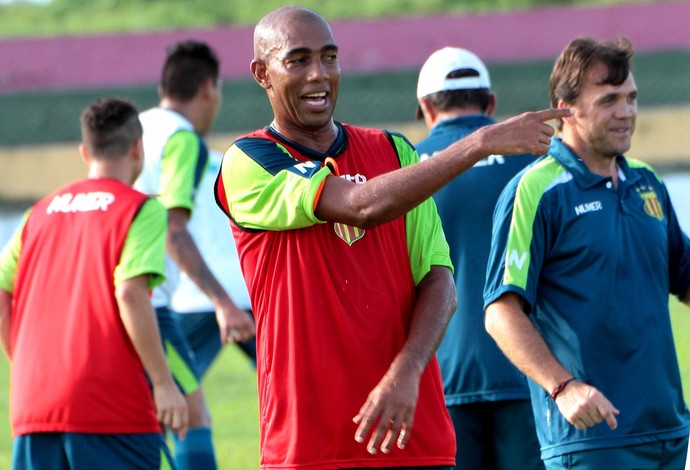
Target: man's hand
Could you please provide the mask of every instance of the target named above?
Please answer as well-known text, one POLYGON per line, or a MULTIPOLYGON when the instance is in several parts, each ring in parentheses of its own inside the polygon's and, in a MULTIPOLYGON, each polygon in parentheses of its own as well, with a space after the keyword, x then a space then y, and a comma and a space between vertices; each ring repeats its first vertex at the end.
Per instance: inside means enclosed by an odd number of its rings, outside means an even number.
POLYGON ((386 455, 397 441, 398 448, 402 449, 406 446, 411 434, 418 395, 419 380, 414 374, 404 375, 399 373, 397 377, 385 376, 370 393, 353 422, 359 425, 355 434, 355 440, 362 444, 371 433, 367 448, 369 454, 375 454, 379 448, 386 455))
POLYGON ((171 378, 158 385, 153 384, 153 394, 158 420, 164 426, 169 428, 178 435, 181 440, 185 437, 188 426, 188 412, 186 400, 173 380, 171 378))
POLYGON ((229 300, 220 304, 216 305, 216 317, 220 331, 221 343, 225 344, 232 341, 242 342, 251 339, 255 334, 255 325, 253 319, 250 314, 239 308, 231 301, 229 300))
POLYGON ((190 215, 188 209, 178 208, 170 208, 168 212, 167 250, 177 265, 199 288, 214 304, 216 311, 216 317, 220 332, 221 343, 225 344, 230 341, 246 341, 255 335, 255 328, 253 320, 249 314, 240 309, 234 304, 212 272, 201 255, 197 245, 187 227, 190 215))
POLYGON ((490 149, 491 153, 501 155, 509 155, 529 153, 539 156, 548 152, 551 138, 556 130, 545 122, 571 116, 571 110, 567 108, 562 109, 549 109, 533 112, 527 112, 502 122, 480 128, 475 132, 476 137, 480 138, 484 148, 490 149))
POLYGON ((158 420, 161 424, 170 428, 181 437, 185 436, 188 425, 188 411, 186 401, 174 381, 167 363, 154 310, 148 294, 148 276, 143 274, 123 281, 115 287, 115 294, 124 327, 142 362, 151 382, 153 390, 153 398, 158 420))
POLYGON ((579 430, 583 430, 605 421, 611 429, 616 429, 617 425, 616 418, 620 413, 599 390, 585 383, 574 380, 568 384, 562 392, 557 395, 556 403, 562 415, 573 425, 579 430))

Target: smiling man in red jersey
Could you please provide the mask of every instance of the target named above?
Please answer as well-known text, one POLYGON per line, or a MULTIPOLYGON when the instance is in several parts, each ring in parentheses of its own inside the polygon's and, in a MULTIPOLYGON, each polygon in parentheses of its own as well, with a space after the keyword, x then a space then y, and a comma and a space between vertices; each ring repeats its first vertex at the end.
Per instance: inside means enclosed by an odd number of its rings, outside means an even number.
POLYGON ((447 245, 431 195, 476 161, 493 153, 546 152, 553 129, 543 121, 570 114, 567 110, 548 110, 526 114, 498 125, 485 127, 427 162, 420 163, 414 148, 403 136, 382 130, 361 128, 333 121, 340 80, 337 43, 327 22, 314 11, 298 6, 284 6, 266 14, 255 27, 252 72, 257 83, 265 89, 275 115, 271 125, 237 140, 225 154, 216 185, 216 198, 230 220, 256 319, 262 469, 422 468, 431 467, 447 468, 454 464, 455 442, 452 425, 445 407, 440 373, 434 353, 457 301, 447 245))

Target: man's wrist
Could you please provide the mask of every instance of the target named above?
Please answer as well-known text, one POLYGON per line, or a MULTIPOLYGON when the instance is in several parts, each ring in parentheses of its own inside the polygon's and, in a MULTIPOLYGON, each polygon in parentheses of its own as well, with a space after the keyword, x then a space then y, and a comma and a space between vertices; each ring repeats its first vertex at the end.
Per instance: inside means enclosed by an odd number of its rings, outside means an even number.
POLYGON ((567 379, 561 382, 554 388, 550 394, 551 397, 553 401, 556 401, 557 396, 565 389, 568 384, 574 380, 576 379, 572 376, 567 379))

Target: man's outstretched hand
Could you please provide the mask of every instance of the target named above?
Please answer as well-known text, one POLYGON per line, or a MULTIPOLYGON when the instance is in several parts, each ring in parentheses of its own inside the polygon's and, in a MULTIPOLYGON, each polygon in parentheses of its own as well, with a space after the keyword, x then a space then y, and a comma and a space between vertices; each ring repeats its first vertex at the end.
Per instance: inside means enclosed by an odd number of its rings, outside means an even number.
POLYGON ((468 137, 478 139, 480 145, 492 154, 501 155, 510 155, 526 153, 537 155, 542 155, 548 152, 551 139, 555 132, 554 128, 547 123, 547 121, 569 117, 573 112, 568 108, 561 109, 549 109, 532 112, 527 112, 498 123, 480 128, 468 137))

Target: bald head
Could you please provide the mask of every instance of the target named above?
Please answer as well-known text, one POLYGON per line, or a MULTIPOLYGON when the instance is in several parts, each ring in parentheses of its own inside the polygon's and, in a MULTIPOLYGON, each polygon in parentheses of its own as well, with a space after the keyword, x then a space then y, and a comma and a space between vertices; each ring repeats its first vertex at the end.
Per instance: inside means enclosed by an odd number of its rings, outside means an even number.
POLYGON ((273 10, 265 15, 257 24, 254 31, 254 59, 266 60, 281 41, 285 39, 293 30, 293 25, 297 24, 320 23, 330 31, 330 27, 323 17, 314 11, 302 6, 296 5, 287 5, 273 10))
POLYGON ((255 28, 254 39, 254 58, 250 65, 255 81, 266 91, 274 113, 273 128, 289 139, 311 147, 327 150, 336 134, 336 127, 332 119, 339 91, 340 71, 337 48, 330 26, 320 15, 304 7, 291 5, 275 9, 262 18, 255 28))

